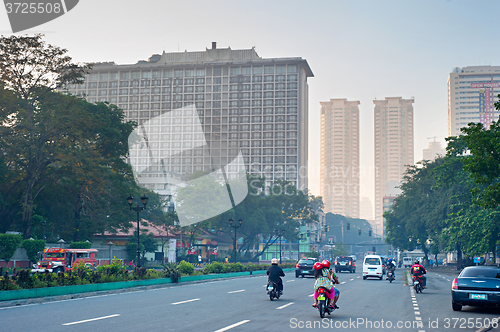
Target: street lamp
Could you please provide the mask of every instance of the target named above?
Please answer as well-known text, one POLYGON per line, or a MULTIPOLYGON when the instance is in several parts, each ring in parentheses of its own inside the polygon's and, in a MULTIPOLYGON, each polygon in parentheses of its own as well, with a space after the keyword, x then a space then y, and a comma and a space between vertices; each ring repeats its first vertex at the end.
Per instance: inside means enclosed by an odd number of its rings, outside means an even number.
POLYGON ((231 228, 234 228, 235 233, 234 238, 234 244, 233 248, 234 252, 234 261, 236 264, 236 230, 241 227, 242 223, 242 219, 239 219, 238 224, 239 222, 239 225, 235 224, 232 223, 234 223, 233 219, 229 219, 229 223, 231 228))
POLYGON ((46 240, 46 238, 45 227, 47 222, 46 220, 42 220, 43 230, 43 239, 46 240))
POLYGON ((148 201, 148 197, 145 196, 145 194, 140 198, 143 205, 142 207, 137 204, 135 205, 137 206, 133 207, 132 206, 134 202, 134 198, 130 195, 127 199, 127 201, 130 207, 130 210, 134 210, 137 214, 137 267, 140 267, 140 245, 139 234, 140 230, 139 225, 139 212, 147 208, 146 207, 148 201))
POLYGON ((109 247, 109 252, 110 262, 110 266, 112 263, 112 250, 113 242, 109 241, 107 244, 109 247))
POLYGON ((279 253, 280 255, 279 262, 281 265, 282 255, 282 251, 281 240, 282 236, 286 235, 285 234, 285 230, 282 230, 281 234, 276 228, 275 232, 279 238, 279 253))

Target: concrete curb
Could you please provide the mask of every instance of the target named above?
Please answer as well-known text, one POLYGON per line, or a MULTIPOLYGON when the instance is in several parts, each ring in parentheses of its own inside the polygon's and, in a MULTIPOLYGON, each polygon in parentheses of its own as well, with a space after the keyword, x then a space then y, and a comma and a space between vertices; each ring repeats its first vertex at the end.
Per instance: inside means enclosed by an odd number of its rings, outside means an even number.
MULTIPOLYGON (((130 290, 147 289, 175 287, 189 284, 228 280, 237 278, 248 277, 258 277, 265 274, 266 270, 252 271, 252 274, 245 272, 191 276, 186 276, 182 277, 179 283, 172 283, 169 278, 140 280, 108 283, 53 287, 45 288, 8 291, 0 291, 0 308, 52 301, 56 301, 80 298, 105 294, 118 293, 125 292, 130 290)), ((284 269, 285 272, 294 271, 294 268, 284 269)))

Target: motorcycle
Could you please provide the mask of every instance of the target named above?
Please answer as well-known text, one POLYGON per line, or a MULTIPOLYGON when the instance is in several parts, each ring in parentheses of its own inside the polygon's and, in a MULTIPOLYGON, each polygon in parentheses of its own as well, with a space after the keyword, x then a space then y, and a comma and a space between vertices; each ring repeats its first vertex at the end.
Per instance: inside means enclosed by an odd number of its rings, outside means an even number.
POLYGON ((332 307, 328 305, 328 297, 329 296, 324 293, 328 292, 325 287, 320 287, 318 290, 318 299, 317 297, 318 303, 317 307, 319 311, 319 313, 321 318, 324 318, 326 314, 330 315, 335 309, 332 307))
POLYGON ((387 275, 387 279, 388 279, 391 284, 394 279, 395 281, 395 279, 393 271, 388 271, 387 275))
POLYGON ((269 282, 267 288, 270 300, 273 301, 274 298, 279 299, 281 293, 280 293, 278 284, 274 282, 269 282))
POLYGON ((416 293, 422 293, 423 289, 423 280, 421 276, 418 276, 414 275, 413 278, 413 287, 416 293))

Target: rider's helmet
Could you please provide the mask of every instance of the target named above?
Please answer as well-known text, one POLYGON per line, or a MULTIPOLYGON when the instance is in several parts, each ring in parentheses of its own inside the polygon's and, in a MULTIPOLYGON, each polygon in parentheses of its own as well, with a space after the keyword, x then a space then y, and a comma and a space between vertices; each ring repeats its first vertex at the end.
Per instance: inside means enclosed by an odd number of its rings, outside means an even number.
POLYGON ((419 264, 419 260, 416 260, 414 264, 419 264))
POLYGON ((321 263, 324 268, 330 268, 330 262, 327 260, 323 260, 321 263))
POLYGON ((391 263, 392 261, 392 259, 390 257, 388 260, 388 263, 391 263))
POLYGON ((278 264, 278 259, 277 258, 273 258, 271 261, 271 264, 276 265, 278 264))
POLYGON ((323 267, 322 263, 318 262, 316 262, 313 266, 314 269, 317 270, 322 269, 323 267))

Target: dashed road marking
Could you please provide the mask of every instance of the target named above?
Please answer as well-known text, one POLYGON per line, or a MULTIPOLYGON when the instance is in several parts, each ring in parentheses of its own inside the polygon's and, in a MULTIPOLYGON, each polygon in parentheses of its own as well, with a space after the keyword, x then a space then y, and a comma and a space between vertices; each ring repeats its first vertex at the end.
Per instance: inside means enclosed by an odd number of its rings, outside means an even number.
POLYGON ((239 322, 226 327, 215 331, 216 332, 223 332, 233 328, 241 325, 246 323, 250 321, 251 320, 244 320, 239 322))
POLYGON ((244 289, 240 290, 232 291, 228 292, 229 294, 242 292, 246 291, 244 289))
POLYGON ((200 300, 199 298, 195 298, 197 299, 193 299, 184 301, 177 302, 175 303, 171 303, 172 305, 176 305, 186 303, 200 300))
POLYGON ((78 324, 99 320, 106 319, 114 317, 120 316, 120 314, 115 314, 113 315, 112 315, 101 317, 90 319, 79 321, 69 323, 61 324, 65 326, 66 326, 78 324))
POLYGON ((291 305, 295 303, 293 302, 291 302, 287 304, 280 307, 276 308, 278 310, 282 309, 291 305))
POLYGON ((294 282, 296 280, 289 280, 286 282, 294 282))

